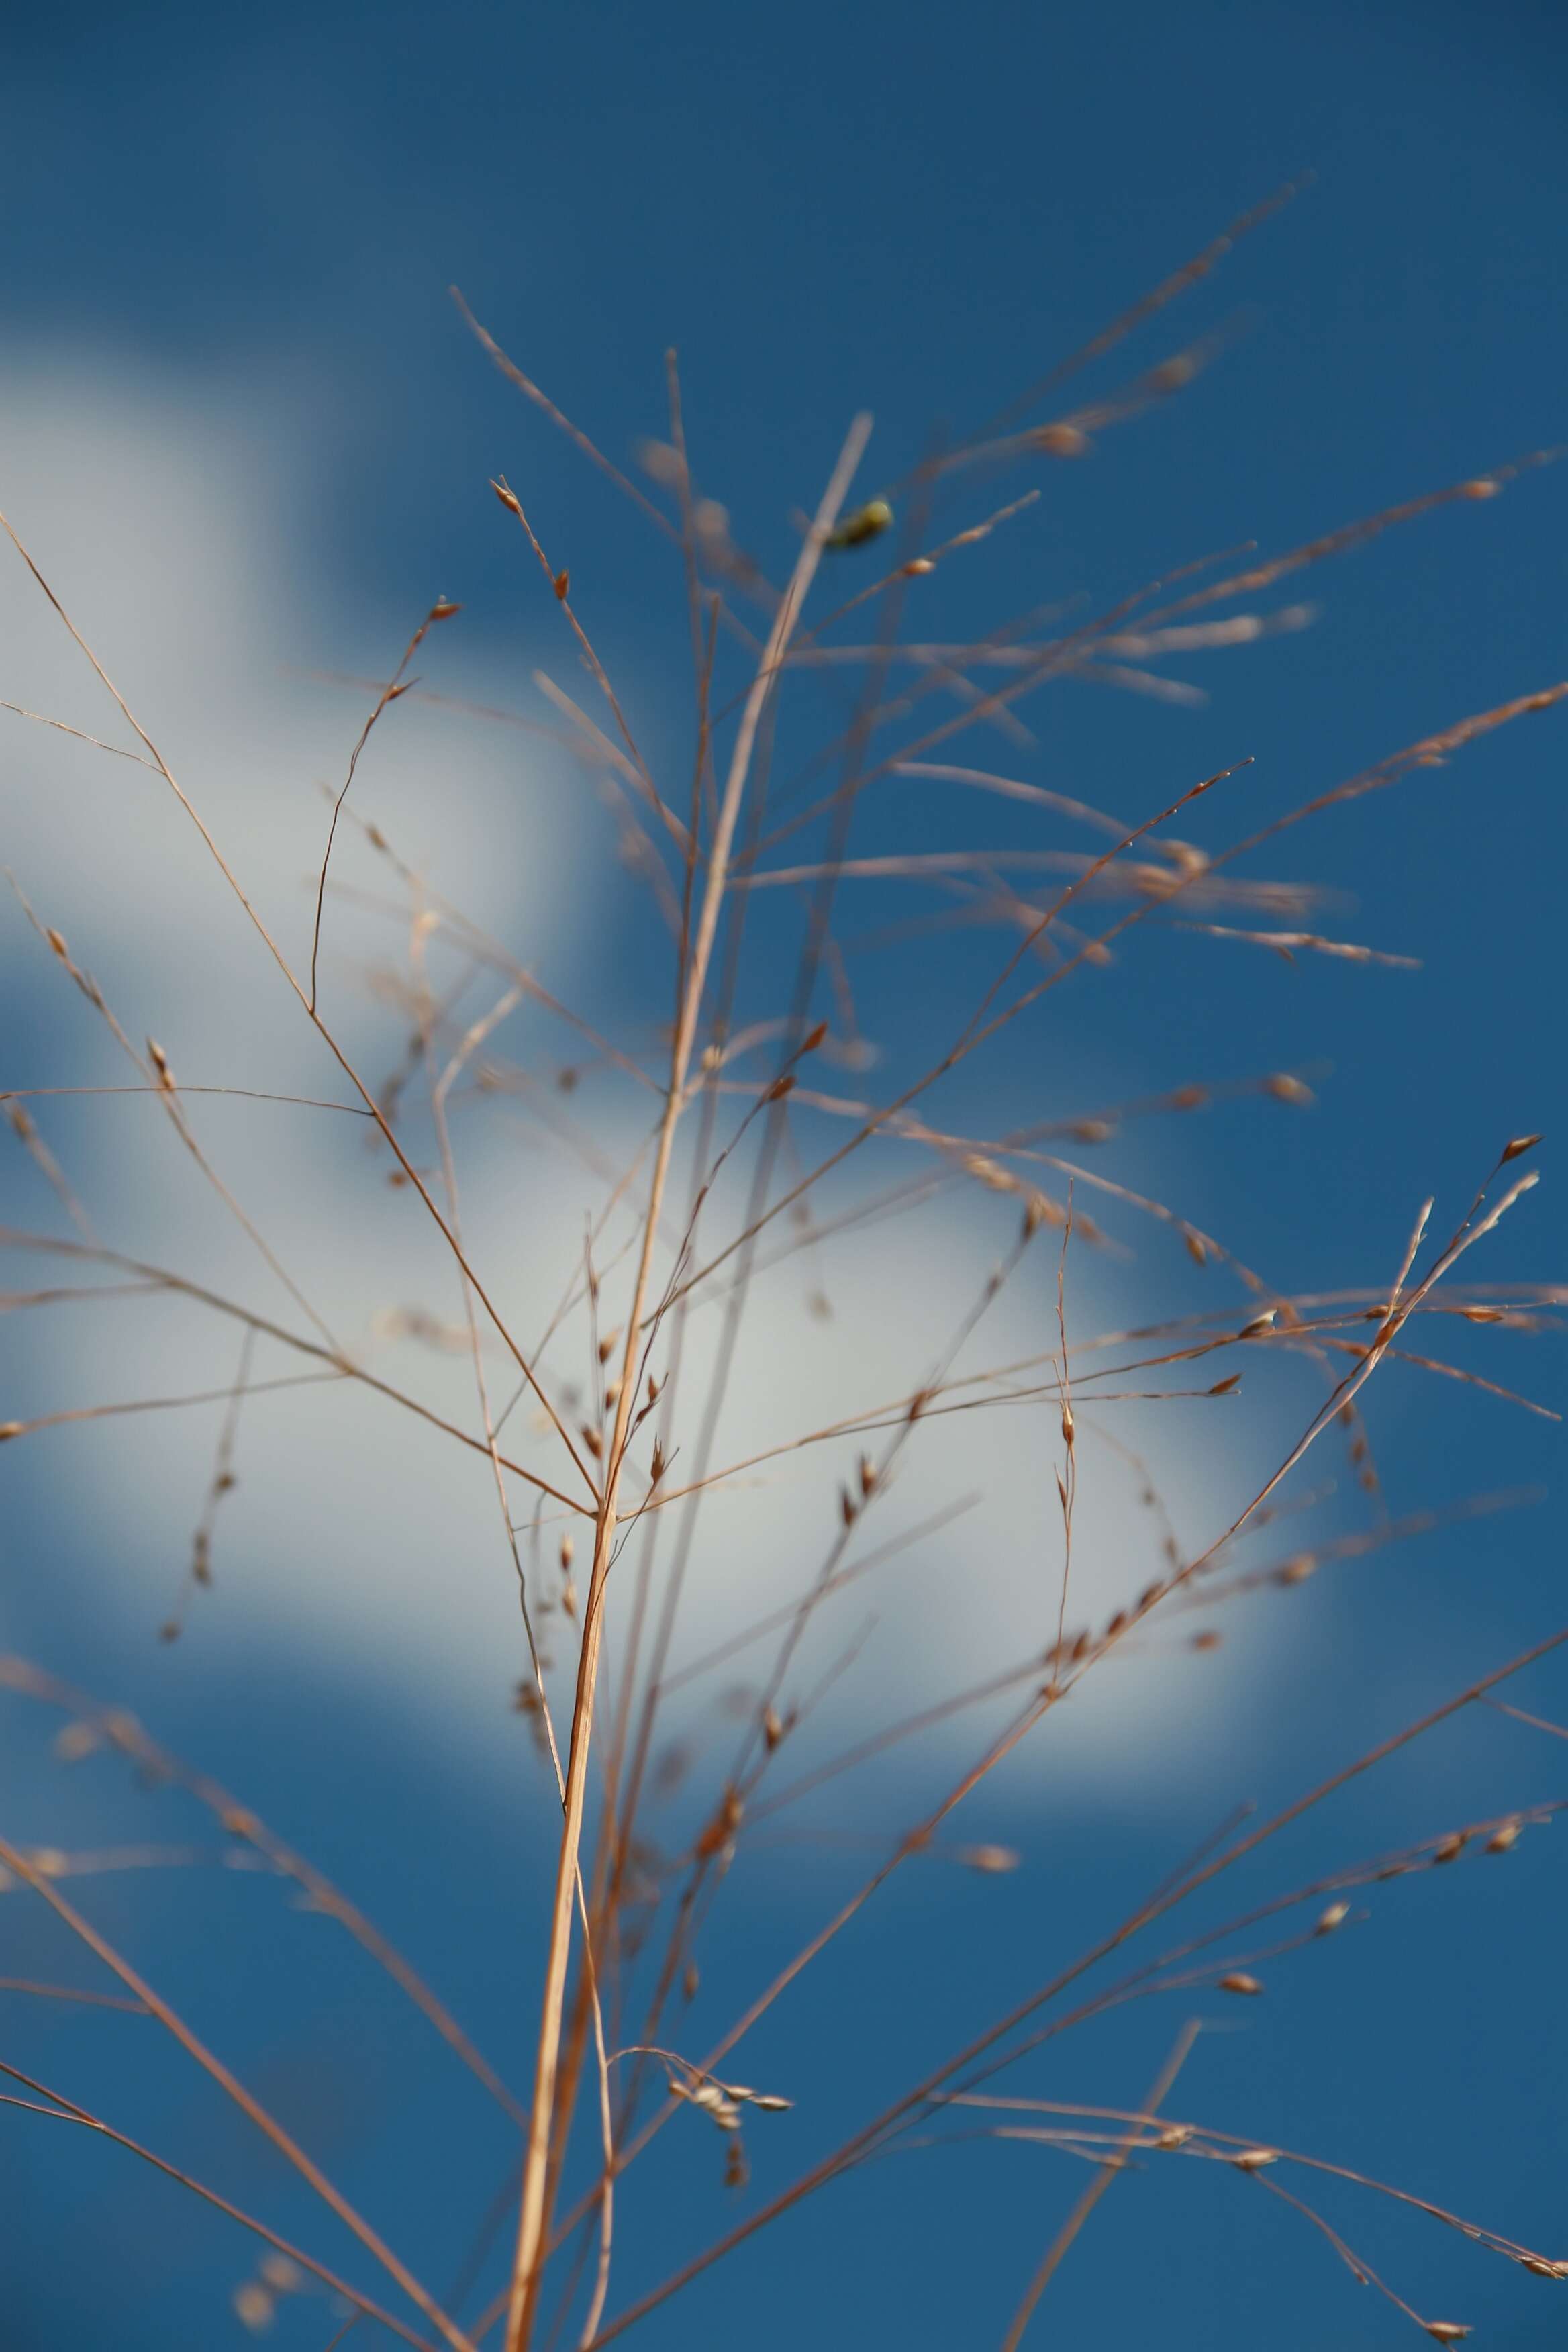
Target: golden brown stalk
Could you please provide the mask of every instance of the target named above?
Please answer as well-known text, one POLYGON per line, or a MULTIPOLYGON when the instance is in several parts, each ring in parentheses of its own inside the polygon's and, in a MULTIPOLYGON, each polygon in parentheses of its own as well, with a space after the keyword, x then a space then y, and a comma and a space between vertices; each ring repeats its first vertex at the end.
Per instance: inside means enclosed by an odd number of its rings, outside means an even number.
POLYGON ((618 1517, 619 1487, 632 1405, 637 1396, 643 1319, 662 1203, 738 819, 758 727, 771 684, 869 432, 869 418, 859 417, 851 429, 777 615, 739 728, 709 859, 701 909, 685 973, 670 1065, 670 1080, 652 1175, 605 1482, 596 1517, 595 1546, 573 1714, 563 1830, 546 1961, 545 1983, 506 2339, 507 2352, 523 2352, 532 2328, 546 2230, 546 2171, 553 2124, 563 2000, 604 1616, 604 1592, 618 1517))

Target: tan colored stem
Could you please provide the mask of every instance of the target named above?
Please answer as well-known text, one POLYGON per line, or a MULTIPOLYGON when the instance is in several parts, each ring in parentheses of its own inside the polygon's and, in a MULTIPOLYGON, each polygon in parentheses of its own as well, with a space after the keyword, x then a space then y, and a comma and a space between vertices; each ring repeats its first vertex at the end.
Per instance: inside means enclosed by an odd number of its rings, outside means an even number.
POLYGON ((781 605, 742 712, 710 853, 701 909, 686 971, 671 1056, 670 1082, 658 1142, 603 1492, 596 1517, 595 1547, 574 1698, 562 1837, 559 1853, 506 2340, 507 2352, 524 2352, 531 2330, 548 2227, 546 2190, 572 1926, 604 1615, 605 1589, 617 1526, 619 1484, 637 1388, 644 1316, 663 1200, 742 802, 759 723, 772 683, 868 434, 870 419, 861 416, 851 428, 781 605))
POLYGON ((46 1901, 63 1922, 118 1977, 131 1993, 172 2034, 360 2241, 455 2352, 475 2352, 471 2340, 453 2323, 409 2270, 277 2121, 128 1962, 82 1917, 26 1855, 0 1835, 0 1862, 46 1901))

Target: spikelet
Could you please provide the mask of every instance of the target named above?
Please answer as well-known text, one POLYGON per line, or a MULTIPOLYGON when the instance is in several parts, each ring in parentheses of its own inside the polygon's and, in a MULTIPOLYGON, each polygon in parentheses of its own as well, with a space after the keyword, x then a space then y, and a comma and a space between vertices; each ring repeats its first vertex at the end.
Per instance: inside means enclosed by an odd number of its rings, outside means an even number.
POLYGON ((1048 424, 1037 429, 1030 436, 1032 446, 1047 455, 1063 458, 1078 457, 1086 454, 1091 446, 1089 437, 1081 429, 1068 421, 1048 424))

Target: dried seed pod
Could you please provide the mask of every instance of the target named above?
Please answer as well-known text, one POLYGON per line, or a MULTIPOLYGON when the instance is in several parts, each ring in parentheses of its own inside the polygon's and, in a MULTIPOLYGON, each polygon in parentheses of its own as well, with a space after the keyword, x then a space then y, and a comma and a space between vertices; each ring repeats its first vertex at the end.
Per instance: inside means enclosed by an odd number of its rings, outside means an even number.
POLYGON ((235 2289, 232 2298, 233 2308, 243 2325, 252 2333, 262 2333, 270 2326, 274 2315, 274 2299, 266 2287, 258 2281, 250 2280, 243 2283, 235 2289))
POLYGON ((1488 1839, 1485 1850, 1488 1853, 1500 1854, 1507 1853, 1517 1842, 1522 1832, 1523 1823, 1516 1820, 1502 1823, 1488 1839))
POLYGON ((563 1535, 560 1544, 559 1559, 561 1568, 563 1573, 571 1569, 574 1555, 574 1543, 573 1536, 569 1532, 563 1535))
POLYGON ((1467 1832, 1454 1832, 1444 1837, 1433 1852, 1432 1859, 1435 1864, 1444 1864, 1453 1862, 1462 1852, 1468 1841, 1467 1832))
POLYGON ((1087 453, 1090 446, 1088 436, 1078 426, 1065 421, 1045 425, 1031 436, 1034 446, 1053 457, 1068 458, 1081 457, 1087 453))
POLYGON ((963 1164, 965 1171, 987 1189, 1001 1193, 1017 1193, 1021 1189, 1019 1181, 1011 1171, 989 1156, 978 1152, 965 1155, 963 1164))
POLYGON ((1237 1970, 1226 1973, 1217 1980, 1217 1989, 1237 1995, 1255 1997, 1262 1994, 1265 1989, 1261 1981, 1247 1971, 1237 1970))
POLYGON ((732 1788, 726 1790, 719 1806, 697 1842, 695 1851, 698 1858, 706 1859, 720 1852, 733 1837, 741 1823, 743 1809, 739 1792, 732 1788))
POLYGON ((985 1843, 969 1847, 963 1851, 962 1858, 965 1865, 986 1874, 998 1874, 1008 1873, 1018 1868, 1021 1857, 1016 1850, 1000 1844, 985 1843))
POLYGON ((1337 1930, 1349 1916, 1351 1906, 1347 1900, 1340 1899, 1330 1904, 1317 1920, 1313 1932, 1315 1936, 1323 1936, 1337 1930))
POLYGON ((1505 1164, 1532 1149, 1542 1138, 1537 1133, 1514 1138, 1507 1143, 1500 1156, 1500 1164, 1505 1164))
POLYGON ((1274 1098, 1292 1105, 1306 1106, 1315 1101, 1311 1090, 1300 1080, 1287 1073, 1275 1073, 1263 1079, 1261 1090, 1274 1098))
POLYGON ((1279 2160, 1277 2151, 1261 2147, 1241 2151, 1230 2160, 1237 2168, 1246 2171, 1257 2171, 1270 2166, 1279 2160))
POLYGON ((1193 2137, 1192 2127, 1187 2126, 1171 2126, 1161 2130, 1151 2144, 1159 2150, 1173 2150, 1184 2146, 1193 2137))
POLYGON ((1427 2334, 1441 2344, 1452 2344, 1461 2341, 1473 2331, 1468 2325, 1439 2321, 1424 2323, 1427 2334))

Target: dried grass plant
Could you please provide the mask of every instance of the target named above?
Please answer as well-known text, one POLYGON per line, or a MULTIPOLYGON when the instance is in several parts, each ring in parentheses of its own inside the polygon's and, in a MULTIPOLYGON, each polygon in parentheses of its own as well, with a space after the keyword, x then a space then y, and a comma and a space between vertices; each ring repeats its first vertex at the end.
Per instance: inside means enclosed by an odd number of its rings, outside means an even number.
MULTIPOLYGON (((1391 2200, 1539 2278, 1568 2281, 1567 2263, 1347 2162, 1207 2127, 1174 2100, 1188 2026, 1139 2107, 1071 2104, 1017 2089, 1026 2053, 1128 2003, 1173 1994, 1256 1999, 1284 1955, 1311 1951, 1374 1882, 1457 1865, 1489 1870, 1554 1806, 1438 1826, 1396 1853, 1270 1889, 1248 1867, 1306 1811, 1568 1641, 1568 1628, 1496 1664, 1261 1821, 1235 1820, 1005 2014, 977 2019, 960 2047, 911 2055, 908 2087, 784 2187, 748 2197, 748 2150, 799 2087, 749 2088, 745 2039, 897 1874, 941 1860, 981 1874, 1007 1871, 1006 1848, 953 1842, 949 1825, 1021 1743, 1047 1740, 1088 1678, 1152 1642, 1199 1677, 1227 1603, 1266 1591, 1281 1610, 1315 1570, 1419 1531, 1379 1508, 1361 1401, 1373 1379, 1442 1380, 1511 1395, 1466 1358, 1472 1333, 1548 1328, 1557 1287, 1486 1284, 1484 1244, 1536 1181, 1530 1134, 1479 1144, 1475 1198, 1453 1230, 1428 1234, 1429 1203, 1388 1281, 1298 1296, 1247 1265, 1183 1209, 1118 1181, 1094 1154, 1132 1120, 1182 1120, 1214 1098, 1212 1075, 1178 1072, 1163 1097, 1089 1112, 1055 1103, 1026 1126, 954 1124, 947 1081, 1005 1067, 1058 992, 1114 985, 1120 945, 1135 928, 1181 929, 1230 954, 1383 963, 1407 959, 1319 929, 1314 891, 1284 877, 1258 878, 1297 827, 1483 743, 1568 697, 1568 683, 1525 681, 1503 705, 1468 714, 1259 825, 1240 817, 1234 770, 1146 793, 1132 819, 1069 798, 1028 772, 1046 764, 1022 714, 1047 690, 1104 688, 1180 701, 1171 664, 1300 626, 1307 572, 1407 522, 1502 494, 1530 465, 1501 465, 1267 556, 1207 557, 1067 624, 1037 612, 951 643, 934 617, 954 566, 982 566, 1043 472, 1180 392, 1210 356, 1204 342, 1080 399, 1073 387, 1209 274, 1247 217, 1031 388, 1002 415, 872 495, 869 419, 851 424, 781 583, 743 551, 689 456, 674 354, 641 480, 617 467, 463 309, 488 361, 666 542, 693 713, 680 772, 645 754, 636 698, 524 497, 497 478, 500 523, 557 609, 578 693, 542 677, 549 725, 612 807, 622 855, 667 931, 668 998, 636 1035, 604 1034, 439 892, 375 821, 374 745, 460 608, 437 601, 374 694, 311 853, 304 903, 274 925, 122 690, 112 646, 89 643, 46 549, 11 541, 103 693, 105 755, 174 799, 317 1042, 321 1102, 305 1117, 352 1114, 371 1133, 367 1180, 439 1238, 449 1297, 395 1335, 458 1353, 472 1383, 465 1419, 429 1403, 333 1334, 202 1140, 204 1096, 259 1089, 239 1040, 229 1069, 188 1085, 111 1002, 49 910, 20 905, 253 1253, 258 1304, 97 1234, 47 1141, 49 1088, 12 1089, 4 1107, 59 1211, 39 1230, 5 1229, 12 1261, 47 1269, 7 1310, 48 1313, 83 1294, 181 1301, 240 1341, 233 1382, 31 1412, 24 1391, 0 1432, 13 1455, 41 1431, 135 1411, 217 1420, 205 1499, 170 1640, 204 1597, 254 1401, 285 1384, 369 1391, 472 1456, 497 1509, 495 1572, 516 1588, 520 1764, 559 1821, 552 1886, 540 1892, 542 1980, 527 2088, 509 2086, 437 1992, 341 1889, 249 1809, 124 1713, 21 1656, 0 1659, 0 1684, 64 1717, 60 1755, 114 1750, 156 1790, 178 1787, 221 1829, 227 1856, 290 1882, 387 1973, 505 2115, 517 2162, 466 2279, 441 2299, 94 1921, 68 1882, 111 1866, 173 1866, 179 1847, 40 1851, 0 1835, 0 1864, 92 1957, 88 1985, 5 1979, 5 1997, 132 2011, 180 2047, 359 2243, 352 2279, 163 2153, 1 2058, 6 2105, 100 2136, 216 2208, 258 2242, 259 2266, 236 2297, 241 2320, 313 2284, 340 2299, 336 2341, 382 2329, 422 2347, 615 2342, 802 2202, 892 2147, 978 2135, 1065 2150, 1086 2165, 1086 2188, 1043 2249, 1021 2248, 1004 2352, 1022 2344, 1067 2250, 1120 2173, 1168 2161, 1230 2167, 1284 2201, 1417 2327, 1440 2343, 1468 2332, 1384 2282, 1312 2201, 1324 2177, 1391 2200), (1007 1414, 1055 1528, 1033 1639, 1005 1672, 931 1699, 862 1684, 858 1738, 788 1775, 821 1681, 807 1639, 830 1623, 828 1679, 845 1642, 840 1600, 932 1531, 897 1503, 906 1462, 950 1415, 1007 1414), (963 1202, 1004 1244, 955 1329, 931 1329, 901 1391, 724 1458, 721 1413, 743 1326, 773 1312, 762 1277, 780 1265, 831 1286, 836 1251, 938 1196, 963 1202), (725 1875, 747 1844, 810 1792, 970 1716, 987 1726, 939 1797, 719 2034, 697 2044, 685 2029, 700 1960, 722 1933, 725 1875), (1220 1533, 1194 1553, 1163 1535, 1152 1480, 1118 1450, 1121 1401, 1183 1414, 1199 1450, 1213 1415, 1235 1416, 1245 1370, 1284 1360, 1303 1374, 1300 1430, 1268 1477, 1230 1497, 1220 1533), (471 1255, 463 1214, 462 1145, 492 1111, 537 1117, 572 1167, 588 1213, 546 1302, 471 1255), (956 1006, 924 1061, 882 1084, 857 1025, 841 926, 868 882, 902 887, 881 951, 916 958, 923 1003, 950 1003, 931 968, 947 939, 1001 938, 978 1001, 956 1006), (777 1476, 820 1490, 820 1541, 796 1591, 716 1641, 687 1622, 688 1571, 721 1489, 771 1510, 777 1476), (668 2274, 616 2305, 616 2221, 675 2130, 709 2136, 739 2206, 672 2254, 668 2274), (328 985, 346 845, 402 909, 408 960, 378 983, 397 1036, 386 1074, 351 1060, 328 985), (679 1696, 734 1664, 752 1677, 735 1740, 675 1848, 648 1824, 661 1738, 679 1696), (1080 1615, 1079 1480, 1114 1478, 1141 1493, 1163 1564, 1131 1582, 1113 1612, 1080 1615), (1023 808, 1041 845, 900 846, 900 791, 1023 808), (1152 1227, 1137 1328, 1088 1331, 1074 1307, 1082 1253, 1152 1227), (1363 1487, 1361 1525, 1317 1539, 1258 1534, 1309 1500, 1286 1485, 1308 1455, 1344 1448, 1363 1487), (1027 1361, 986 1355, 987 1316, 1021 1277, 1048 1303, 1050 1327, 1027 1361), (757 961, 763 893, 798 908, 793 961, 757 961), (1221 1878, 1247 1878, 1219 1927, 1183 1930, 1183 1905, 1221 1878), (1162 1266, 1203 1270, 1206 1306, 1169 1312, 1162 1266), (495 2236, 510 2240, 500 2291, 471 2307, 495 2236), (530 1015, 532 1066, 509 1058, 509 1024, 530 1015), (718 1330, 695 1375, 689 1327, 718 1330)), ((1259 1118, 1290 1118, 1306 1083, 1289 1071, 1247 1083, 1259 1118)), ((13 700, 19 718, 85 732, 13 700)))

